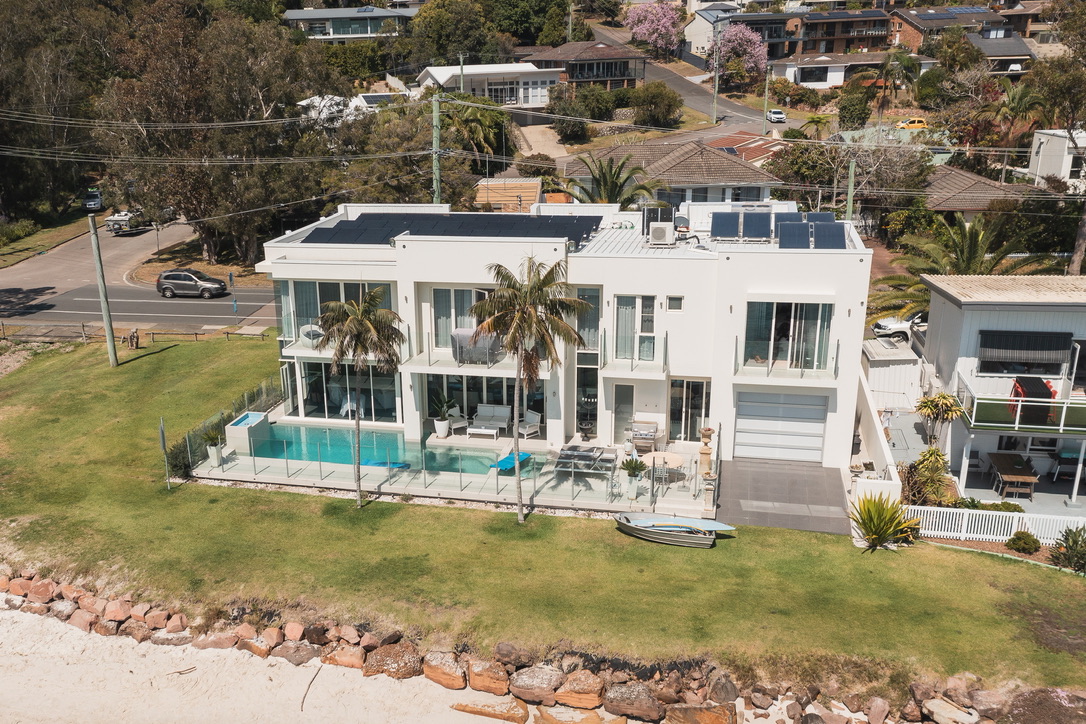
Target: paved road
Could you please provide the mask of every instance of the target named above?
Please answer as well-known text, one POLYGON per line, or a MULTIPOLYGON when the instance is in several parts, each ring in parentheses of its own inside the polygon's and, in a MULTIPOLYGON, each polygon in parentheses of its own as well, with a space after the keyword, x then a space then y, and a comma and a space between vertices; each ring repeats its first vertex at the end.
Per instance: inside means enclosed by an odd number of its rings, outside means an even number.
MULTIPOLYGON (((662 65, 650 61, 646 67, 646 82, 661 80, 683 96, 685 104, 691 108, 707 115, 711 115, 713 93, 707 87, 694 82, 662 65)), ((722 96, 718 96, 717 115, 723 122, 761 121, 762 114, 743 105, 730 100, 722 96)), ((597 25, 592 27, 598 40, 618 45, 622 45, 630 40, 630 33, 622 28, 614 28, 597 25)))
MULTIPOLYGON (((89 232, 47 252, 0 270, 0 318, 24 324, 85 322, 99 324, 101 319, 89 232)), ((154 323, 165 329, 172 325, 234 325, 233 296, 215 300, 187 299, 164 300, 152 288, 126 279, 128 271, 147 259, 159 248, 183 241, 192 235, 192 228, 178 223, 158 231, 150 230, 140 234, 116 236, 100 228, 99 237, 112 314, 116 325, 147 327, 154 323)), ((268 310, 257 311, 272 301, 271 289, 240 289, 237 293, 239 323, 253 315, 252 324, 275 324, 268 310)))

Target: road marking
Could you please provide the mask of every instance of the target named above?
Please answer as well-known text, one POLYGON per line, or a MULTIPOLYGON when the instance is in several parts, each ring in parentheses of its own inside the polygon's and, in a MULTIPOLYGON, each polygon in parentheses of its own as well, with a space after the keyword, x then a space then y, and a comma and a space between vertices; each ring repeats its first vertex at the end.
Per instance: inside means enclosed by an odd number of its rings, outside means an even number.
MULTIPOLYGON (((167 317, 191 318, 198 317, 205 319, 235 319, 234 315, 165 314, 153 313, 126 312, 116 312, 116 316, 167 317)), ((101 311, 55 310, 42 310, 27 316, 27 325, 35 324, 33 320, 29 318, 54 312, 65 315, 79 315, 101 316, 101 311)), ((259 319, 276 320, 275 316, 258 316, 239 314, 236 319, 259 319)), ((0 309, 0 312, 27 312, 27 309, 0 309)))

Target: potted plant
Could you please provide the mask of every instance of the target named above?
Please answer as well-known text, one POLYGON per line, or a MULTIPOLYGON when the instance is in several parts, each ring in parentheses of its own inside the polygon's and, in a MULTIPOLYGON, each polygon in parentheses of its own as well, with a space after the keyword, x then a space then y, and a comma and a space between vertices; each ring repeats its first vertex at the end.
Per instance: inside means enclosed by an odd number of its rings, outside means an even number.
POLYGON ((213 467, 221 467, 223 458, 222 452, 223 444, 222 432, 216 428, 206 428, 200 435, 201 440, 206 444, 209 460, 213 467))
POLYGON ((450 433, 450 422, 448 418, 448 414, 451 409, 456 406, 455 401, 448 398, 442 393, 438 392, 433 395, 432 400, 432 405, 436 413, 435 426, 435 431, 438 438, 447 438, 450 433))
POLYGON ((620 468, 628 475, 627 496, 631 501, 636 498, 637 485, 636 481, 648 468, 647 464, 639 459, 631 457, 622 462, 620 468))

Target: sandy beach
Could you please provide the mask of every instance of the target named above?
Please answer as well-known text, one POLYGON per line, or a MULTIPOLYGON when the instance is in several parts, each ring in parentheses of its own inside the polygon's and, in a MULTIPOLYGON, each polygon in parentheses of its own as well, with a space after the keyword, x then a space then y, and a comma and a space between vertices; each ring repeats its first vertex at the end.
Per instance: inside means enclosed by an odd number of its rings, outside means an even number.
POLYGON ((127 722, 155 723, 228 722, 308 722, 355 721, 370 724, 476 724, 487 720, 449 709, 456 702, 496 702, 498 698, 469 690, 449 691, 421 677, 399 681, 382 676, 364 677, 359 670, 321 665, 315 660, 298 667, 280 659, 263 659, 235 650, 203 650, 138 643, 129 638, 88 635, 54 618, 0 610, 0 722, 80 721, 84 724, 127 722))

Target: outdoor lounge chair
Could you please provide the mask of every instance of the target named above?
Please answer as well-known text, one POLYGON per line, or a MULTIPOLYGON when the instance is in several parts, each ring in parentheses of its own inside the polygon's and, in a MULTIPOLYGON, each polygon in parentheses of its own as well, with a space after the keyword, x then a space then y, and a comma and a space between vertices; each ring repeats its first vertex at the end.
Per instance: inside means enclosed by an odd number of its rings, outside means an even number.
POLYGON ((518 425, 518 433, 526 439, 534 435, 538 437, 540 433, 542 417, 540 413, 529 410, 525 412, 523 421, 518 425))
POLYGON ((450 424, 450 430, 454 431, 461 428, 467 428, 470 423, 461 413, 459 406, 454 406, 447 412, 447 418, 450 424))

